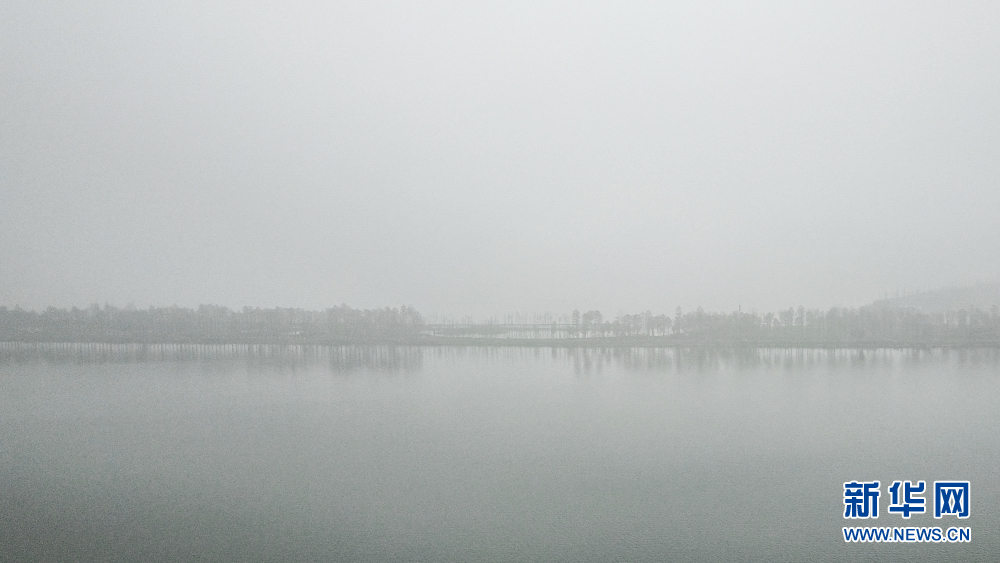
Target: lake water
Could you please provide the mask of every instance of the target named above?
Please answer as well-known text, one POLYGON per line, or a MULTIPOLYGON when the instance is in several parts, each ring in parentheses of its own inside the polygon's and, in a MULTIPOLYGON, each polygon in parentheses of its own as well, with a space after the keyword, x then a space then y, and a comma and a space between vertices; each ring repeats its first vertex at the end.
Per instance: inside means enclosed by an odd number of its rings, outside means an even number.
POLYGON ((995 561, 1000 549, 1000 350, 751 350, 480 348, 338 348, 136 347, 0 349, 0 561, 995 561), (896 480, 971 480, 971 518, 888 515, 887 485, 896 480), (845 544, 841 529, 847 525, 972 527, 972 542, 963 544, 845 544), (880 480, 882 513, 877 521, 844 520, 843 483, 852 480, 880 480))

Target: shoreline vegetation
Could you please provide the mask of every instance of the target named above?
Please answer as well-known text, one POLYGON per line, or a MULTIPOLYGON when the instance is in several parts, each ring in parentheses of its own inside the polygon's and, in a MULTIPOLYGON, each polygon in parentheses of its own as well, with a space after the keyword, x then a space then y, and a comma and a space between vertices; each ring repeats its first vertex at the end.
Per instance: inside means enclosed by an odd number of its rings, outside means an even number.
POLYGON ((355 344, 566 347, 783 347, 852 348, 1000 347, 1000 311, 993 305, 988 311, 974 307, 928 314, 911 307, 833 308, 827 311, 792 308, 774 313, 711 313, 700 309, 684 313, 679 307, 672 316, 647 312, 607 319, 597 310, 558 318, 537 315, 531 318, 510 317, 504 322, 427 323, 413 307, 356 309, 343 305, 320 311, 282 308, 266 309, 244 307, 241 311, 207 304, 195 309, 175 307, 141 309, 94 305, 87 308, 58 309, 51 306, 42 312, 0 306, 0 343, 37 343, 261 345, 338 345, 355 344))

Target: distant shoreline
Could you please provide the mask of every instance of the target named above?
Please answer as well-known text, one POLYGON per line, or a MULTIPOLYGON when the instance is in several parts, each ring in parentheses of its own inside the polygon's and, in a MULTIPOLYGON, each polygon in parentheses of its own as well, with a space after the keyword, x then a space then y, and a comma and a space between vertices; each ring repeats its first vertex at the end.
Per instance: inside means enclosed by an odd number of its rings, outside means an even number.
POLYGON ((562 348, 684 348, 688 347, 872 349, 877 348, 1000 348, 1000 308, 981 309, 971 308, 932 315, 913 309, 862 308, 858 309, 833 308, 827 311, 790 308, 776 313, 711 313, 699 309, 686 313, 677 310, 673 317, 648 312, 605 319, 599 311, 574 312, 567 322, 543 322, 427 323, 413 307, 357 309, 344 305, 320 311, 246 308, 239 311, 205 304, 196 310, 176 307, 144 309, 91 306, 86 309, 48 309, 38 312, 0 307, 0 342, 23 343, 85 343, 151 345, 297 345, 302 346, 401 345, 562 348))
POLYGON ((966 349, 1000 348, 1000 341, 922 341, 918 342, 876 341, 845 342, 821 341, 806 342, 798 341, 756 341, 688 340, 668 337, 638 338, 577 338, 555 339, 476 338, 464 337, 430 337, 421 339, 391 340, 322 341, 317 340, 205 341, 186 340, 146 342, 121 340, 89 341, 26 340, 0 341, 0 350, 28 349, 32 348, 143 347, 269 347, 366 347, 371 346, 412 347, 416 346, 437 347, 542 348, 653 348, 676 349, 699 348, 746 349, 929 349, 937 348, 966 349))

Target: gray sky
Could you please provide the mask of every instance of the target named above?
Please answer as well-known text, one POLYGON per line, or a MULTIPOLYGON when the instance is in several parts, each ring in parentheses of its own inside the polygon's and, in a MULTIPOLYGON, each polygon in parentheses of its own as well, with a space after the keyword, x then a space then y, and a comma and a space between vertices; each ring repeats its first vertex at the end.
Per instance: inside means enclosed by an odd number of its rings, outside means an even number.
POLYGON ((411 304, 426 313, 458 314, 581 309, 671 311, 678 305, 711 309, 854 306, 893 290, 995 279, 1000 272, 1000 5, 995 2, 493 2, 219 3, 53 3, 4 1, 0 28, 0 304, 35 308, 99 303, 194 306, 200 303, 319 308, 342 303, 358 307, 411 304))

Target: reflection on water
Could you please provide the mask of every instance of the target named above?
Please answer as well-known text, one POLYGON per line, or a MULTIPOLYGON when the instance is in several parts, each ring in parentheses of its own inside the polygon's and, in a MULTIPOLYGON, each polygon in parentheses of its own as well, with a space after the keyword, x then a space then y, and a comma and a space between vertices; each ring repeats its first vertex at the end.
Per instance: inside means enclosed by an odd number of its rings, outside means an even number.
POLYGON ((555 364, 571 365, 577 374, 601 373, 607 369, 622 369, 627 371, 718 372, 754 369, 807 370, 819 367, 835 369, 844 368, 876 367, 895 368, 931 362, 955 363, 959 365, 1000 365, 1000 348, 924 348, 916 349, 878 348, 872 349, 780 348, 684 347, 598 347, 588 348, 554 347, 451 347, 434 348, 433 357, 443 360, 472 360, 486 362, 520 363, 548 358, 555 364))
POLYGON ((0 342, 0 364, 38 361, 82 364, 193 361, 243 360, 255 366, 294 367, 328 366, 333 373, 363 370, 380 372, 417 371, 422 369, 426 354, 442 361, 466 360, 513 363, 549 359, 556 364, 572 365, 576 373, 602 373, 607 367, 635 371, 715 372, 751 369, 805 370, 825 366, 829 368, 862 367, 895 367, 928 362, 953 362, 959 365, 991 365, 1000 363, 1000 348, 877 348, 873 349, 686 347, 602 347, 584 348, 562 347, 442 346, 433 347, 380 345, 350 345, 346 346, 227 344, 210 345, 176 344, 32 343, 0 342))
POLYGON ((43 362, 81 364, 162 362, 210 362, 240 360, 259 367, 313 367, 327 365, 332 372, 347 372, 361 370, 381 372, 416 371, 422 368, 423 350, 418 347, 385 345, 373 346, 258 345, 254 344, 222 344, 216 345, 168 344, 42 343, 6 343, 0 343, 0 364, 11 363, 43 362))
POLYGON ((609 349, 584 349, 566 350, 566 358, 580 372, 601 371, 602 367, 613 365, 618 368, 634 371, 714 372, 753 369, 807 370, 824 366, 830 368, 859 367, 898 367, 902 365, 940 361, 964 364, 995 364, 1000 362, 1000 350, 994 348, 984 349, 821 349, 799 348, 613 348, 609 349))

